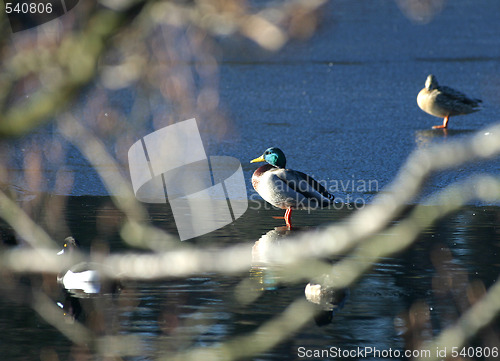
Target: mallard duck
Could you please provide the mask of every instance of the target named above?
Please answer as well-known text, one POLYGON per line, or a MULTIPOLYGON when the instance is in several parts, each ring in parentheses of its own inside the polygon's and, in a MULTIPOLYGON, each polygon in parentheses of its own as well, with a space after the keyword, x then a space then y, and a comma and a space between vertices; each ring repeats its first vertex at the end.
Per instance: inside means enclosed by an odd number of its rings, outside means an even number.
POLYGON ((306 174, 301 172, 285 168, 286 164, 286 158, 284 153, 279 148, 273 147, 268 149, 258 158, 251 160, 251 163, 258 162, 267 162, 268 164, 260 167, 253 173, 252 180, 252 184, 254 188, 264 200, 276 207, 286 210, 284 217, 287 226, 291 229, 291 217, 292 209, 313 209, 325 207, 333 203, 335 197, 327 191, 321 184, 306 174))
POLYGON ((418 106, 425 112, 434 116, 444 118, 443 124, 439 125, 433 126, 434 129, 447 128, 448 123, 450 116, 462 115, 472 113, 480 110, 480 104, 483 100, 469 98, 464 94, 449 87, 439 85, 435 76, 431 74, 426 78, 425 86, 419 93, 417 97, 418 106))

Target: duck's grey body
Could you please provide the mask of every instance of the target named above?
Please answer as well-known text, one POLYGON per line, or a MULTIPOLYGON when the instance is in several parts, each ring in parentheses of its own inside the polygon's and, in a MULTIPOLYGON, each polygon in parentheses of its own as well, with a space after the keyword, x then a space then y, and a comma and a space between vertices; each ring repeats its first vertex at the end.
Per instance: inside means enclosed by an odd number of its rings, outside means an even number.
POLYGON ((276 207, 283 209, 312 209, 325 207, 334 202, 334 197, 318 182, 304 173, 298 171, 276 167, 267 164, 255 170, 252 180, 253 187, 262 197, 266 201, 276 207))
POLYGON ((481 110, 480 106, 481 100, 467 97, 466 95, 456 90, 449 87, 439 85, 435 76, 431 74, 427 78, 424 88, 419 93, 417 97, 417 103, 422 110, 429 114, 437 117, 444 118, 444 122, 442 126, 435 126, 435 128, 446 128, 449 117, 459 115, 469 114, 481 110))

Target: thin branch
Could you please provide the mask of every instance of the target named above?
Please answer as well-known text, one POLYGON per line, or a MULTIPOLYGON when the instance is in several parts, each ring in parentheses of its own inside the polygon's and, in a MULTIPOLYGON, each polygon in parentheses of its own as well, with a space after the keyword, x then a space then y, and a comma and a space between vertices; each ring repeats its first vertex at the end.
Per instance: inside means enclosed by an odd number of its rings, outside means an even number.
MULTIPOLYGON (((123 11, 115 11, 102 7, 94 13, 87 23, 87 28, 79 35, 67 35, 60 47, 56 56, 60 70, 64 76, 64 81, 59 84, 52 89, 42 87, 26 101, 0 113, 0 137, 10 137, 23 135, 48 121, 59 111, 68 105, 85 85, 94 79, 97 72, 97 60, 106 48, 107 40, 121 28, 132 17, 137 15, 126 11, 137 7, 137 1, 131 1, 123 11)), ((33 50, 32 57, 37 56, 33 50)))
POLYGON ((145 223, 149 216, 146 211, 136 199, 133 193, 129 182, 125 180, 115 159, 107 152, 106 148, 102 142, 75 119, 68 114, 63 120, 59 122, 59 128, 62 134, 70 141, 77 146, 98 173, 117 207, 124 212, 127 218, 125 223, 122 227, 121 235, 123 240, 129 244, 136 247, 146 247, 155 250, 163 250, 178 245, 178 238, 170 235, 160 230, 145 223))
MULTIPOLYGON (((451 357, 453 349, 460 351, 463 346, 483 329, 494 321, 500 312, 500 282, 497 281, 480 300, 475 303, 470 309, 465 312, 455 324, 442 331, 440 335, 432 341, 422 345, 422 350, 431 350, 430 357, 420 358, 416 360, 423 361, 437 361, 443 359, 436 354, 435 350, 446 350, 446 357, 451 357)), ((494 355, 493 360, 499 357, 494 355)))
POLYGON ((67 320, 59 307, 47 296, 41 292, 35 292, 32 307, 36 312, 50 324, 59 330, 60 332, 74 343, 81 345, 88 345, 94 337, 94 336, 90 330, 78 322, 75 322, 68 324, 67 320))
POLYGON ((2 191, 0 189, 0 217, 6 221, 15 231, 21 238, 24 241, 31 245, 34 249, 45 248, 50 248, 54 249, 57 248, 57 243, 53 241, 43 228, 38 225, 11 199, 2 191))

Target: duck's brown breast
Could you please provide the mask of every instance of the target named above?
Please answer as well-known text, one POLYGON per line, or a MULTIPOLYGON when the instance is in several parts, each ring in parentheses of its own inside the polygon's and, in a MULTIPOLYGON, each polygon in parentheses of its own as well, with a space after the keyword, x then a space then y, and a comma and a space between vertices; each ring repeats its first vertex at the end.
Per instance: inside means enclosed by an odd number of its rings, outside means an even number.
POLYGON ((255 190, 258 191, 258 186, 261 176, 267 171, 271 169, 275 168, 275 167, 269 164, 266 164, 256 169, 252 176, 252 185, 255 190))

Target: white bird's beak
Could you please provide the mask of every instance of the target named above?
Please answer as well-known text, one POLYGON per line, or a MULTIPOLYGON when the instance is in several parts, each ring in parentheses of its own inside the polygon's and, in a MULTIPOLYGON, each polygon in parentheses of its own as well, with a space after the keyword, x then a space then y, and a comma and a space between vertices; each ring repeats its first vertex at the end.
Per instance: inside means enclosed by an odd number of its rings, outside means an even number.
POLYGON ((63 249, 57 253, 57 255, 61 255, 64 254, 64 249, 63 249))

